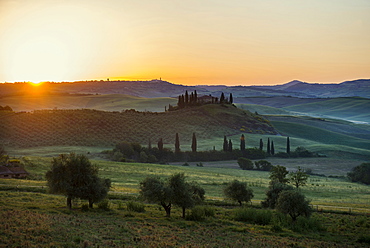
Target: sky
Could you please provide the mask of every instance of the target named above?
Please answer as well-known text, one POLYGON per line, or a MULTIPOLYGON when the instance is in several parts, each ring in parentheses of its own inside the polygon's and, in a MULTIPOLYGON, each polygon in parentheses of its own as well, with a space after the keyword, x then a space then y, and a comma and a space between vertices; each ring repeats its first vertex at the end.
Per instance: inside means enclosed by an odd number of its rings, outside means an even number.
POLYGON ((294 80, 316 83, 339 83, 344 81, 370 77, 370 0, 311 0, 307 1, 291 0, 133 0, 0 0, 0 82, 22 82, 98 80, 139 80, 162 79, 173 83, 189 85, 213 84, 232 85, 268 85, 285 83, 294 80))

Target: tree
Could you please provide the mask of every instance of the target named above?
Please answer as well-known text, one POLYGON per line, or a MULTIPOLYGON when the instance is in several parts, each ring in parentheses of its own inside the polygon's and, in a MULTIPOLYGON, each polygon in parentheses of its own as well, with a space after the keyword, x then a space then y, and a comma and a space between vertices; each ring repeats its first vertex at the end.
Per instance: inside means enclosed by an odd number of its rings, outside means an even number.
POLYGON ((204 200, 204 195, 205 191, 199 185, 187 183, 185 180, 185 175, 182 173, 178 173, 171 176, 168 181, 170 187, 173 193, 172 196, 172 200, 173 204, 178 206, 182 208, 182 217, 185 218, 185 212, 187 208, 191 208, 197 203, 199 203, 204 200))
POLYGON ((194 103, 196 104, 198 101, 197 91, 195 89, 194 94, 194 103))
POLYGON ((230 95, 229 100, 230 104, 233 104, 233 97, 231 92, 230 95))
POLYGON ((370 163, 362 163, 362 164, 353 168, 352 171, 347 174, 348 178, 353 182, 360 182, 365 184, 370 185, 370 163))
POLYGON ((158 177, 148 176, 140 183, 140 193, 143 198, 148 201, 152 203, 158 203, 164 208, 167 217, 170 217, 172 204, 173 192, 171 188, 163 181, 159 178, 158 177))
POLYGON ((309 176, 305 171, 305 170, 300 167, 298 167, 298 170, 294 172, 290 172, 289 175, 289 182, 294 185, 297 189, 301 186, 303 186, 305 185, 307 181, 309 176))
POLYGON ((228 142, 226 136, 224 136, 223 148, 223 152, 224 150, 226 152, 228 149, 228 142))
POLYGON ((220 102, 221 104, 224 103, 225 99, 224 93, 222 91, 220 98, 220 102))
POLYGON ((193 133, 192 140, 192 144, 191 149, 192 147, 192 152, 194 152, 194 154, 197 150, 197 142, 195 133, 193 133))
POLYGON ((235 180, 231 182, 224 188, 224 194, 226 198, 236 201, 242 206, 242 201, 249 202, 254 197, 252 189, 248 188, 246 183, 245 182, 241 182, 237 180, 235 180))
POLYGON ((164 181, 157 177, 150 176, 145 179, 140 184, 140 193, 143 198, 150 202, 154 203, 158 203, 165 209, 167 217, 170 217, 171 212, 172 204, 176 205, 182 208, 182 215, 185 219, 185 212, 186 208, 190 208, 204 200, 205 190, 198 185, 194 183, 189 183, 185 181, 185 177, 183 173, 172 174, 166 181, 164 181))
POLYGON ((242 134, 240 140, 240 150, 243 151, 245 150, 245 138, 244 134, 242 134))
POLYGON ((267 150, 267 154, 269 154, 270 156, 271 152, 270 144, 270 140, 268 137, 267 150))
POLYGON ((233 148, 233 147, 231 139, 230 138, 228 145, 228 151, 231 152, 232 152, 233 148))
POLYGON ((258 160, 260 161, 256 161, 254 162, 257 169, 258 170, 266 171, 270 171, 272 169, 273 165, 269 162, 265 160, 258 160))
POLYGON ((163 149, 163 140, 164 139, 160 138, 157 144, 159 151, 162 151, 163 149))
POLYGON ((290 185, 284 184, 277 182, 271 182, 269 188, 266 192, 266 198, 265 200, 261 202, 261 205, 266 208, 270 208, 274 209, 275 207, 280 193, 286 190, 293 190, 293 187, 290 185))
POLYGON ((259 149, 262 150, 263 150, 263 141, 264 140, 260 139, 259 149))
POLYGON ((186 89, 185 96, 185 106, 188 106, 189 104, 189 97, 188 92, 186 89))
POLYGON ((286 168, 286 167, 278 165, 275 166, 274 165, 270 171, 270 177, 269 177, 274 183, 274 181, 279 182, 285 184, 289 182, 289 179, 286 178, 287 174, 289 173, 286 168))
POLYGON ((290 215, 293 221, 295 221, 298 217, 303 215, 307 217, 311 215, 312 211, 309 200, 306 199, 304 195, 297 191, 293 190, 287 190, 280 193, 277 201, 276 208, 279 212, 290 215))
POLYGON ((72 205, 72 199, 76 198, 89 200, 89 206, 92 207, 94 203, 101 201, 105 198, 109 190, 111 184, 109 179, 102 179, 98 177, 98 169, 96 165, 91 164, 87 157, 83 155, 77 155, 72 153, 68 155, 62 153, 58 158, 53 158, 51 168, 46 174, 47 183, 51 193, 61 194, 67 196, 67 207, 71 209, 72 205))
POLYGON ((289 154, 290 154, 290 140, 288 136, 287 138, 287 142, 286 153, 289 154))
POLYGON ((179 137, 178 133, 176 133, 175 144, 175 153, 179 153, 180 151, 180 144, 179 137))
POLYGON ((7 153, 2 145, 0 145, 0 165, 6 165, 7 161, 8 161, 9 157, 7 154, 7 153))
POLYGON ((249 159, 243 157, 239 157, 241 158, 238 158, 238 163, 241 169, 242 168, 244 170, 253 170, 253 162, 249 159))
POLYGON ((274 155, 275 153, 274 144, 272 140, 271 142, 271 155, 274 155))

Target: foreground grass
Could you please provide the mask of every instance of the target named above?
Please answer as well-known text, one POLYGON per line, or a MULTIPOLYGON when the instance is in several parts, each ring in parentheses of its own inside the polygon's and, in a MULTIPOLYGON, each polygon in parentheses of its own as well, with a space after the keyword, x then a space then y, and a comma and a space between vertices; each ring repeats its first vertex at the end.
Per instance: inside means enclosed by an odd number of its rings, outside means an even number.
POLYGON ((139 213, 128 211, 123 200, 110 200, 110 211, 96 209, 85 212, 80 210, 81 202, 76 202, 72 211, 66 210, 64 197, 40 193, 5 191, 0 191, 0 214, 2 221, 0 228, 0 247, 160 247, 301 247, 366 247, 368 235, 370 224, 368 217, 363 215, 348 215, 333 213, 314 213, 313 218, 318 219, 323 227, 321 231, 309 230, 293 231, 289 228, 280 228, 273 224, 261 225, 235 220, 234 215, 239 208, 230 205, 229 208, 213 206, 215 210, 215 216, 202 221, 189 221, 179 218, 181 214, 179 208, 173 208, 172 218, 166 218, 163 210, 156 205, 145 204, 145 212, 139 213))

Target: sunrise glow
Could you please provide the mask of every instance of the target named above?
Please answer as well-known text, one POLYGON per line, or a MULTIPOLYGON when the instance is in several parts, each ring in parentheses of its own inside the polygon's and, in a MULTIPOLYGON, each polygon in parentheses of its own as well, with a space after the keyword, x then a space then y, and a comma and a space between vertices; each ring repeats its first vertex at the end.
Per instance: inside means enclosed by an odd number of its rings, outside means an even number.
POLYGON ((197 84, 215 84, 238 85, 271 84, 283 83, 295 79, 312 82, 341 82, 345 80, 370 77, 370 2, 363 0, 347 1, 343 0, 333 1, 243 1, 239 0, 223 1, 121 1, 113 0, 103 1, 91 0, 62 1, 32 0, 28 1, 12 0, 1 0, 0 5, 0 82, 15 82, 70 81, 113 78, 126 79, 147 79, 160 78, 175 83, 192 85, 197 84))

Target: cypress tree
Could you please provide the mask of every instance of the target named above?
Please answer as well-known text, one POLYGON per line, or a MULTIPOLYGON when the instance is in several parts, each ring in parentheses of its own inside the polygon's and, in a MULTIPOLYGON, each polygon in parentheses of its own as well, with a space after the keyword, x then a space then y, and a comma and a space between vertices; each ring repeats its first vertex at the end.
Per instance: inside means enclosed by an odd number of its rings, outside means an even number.
POLYGON ((189 97, 188 92, 186 89, 185 96, 185 106, 188 106, 189 102, 189 97))
POLYGON ((195 89, 194 94, 194 103, 196 104, 198 100, 197 93, 195 89))
POLYGON ((163 149, 163 141, 161 137, 157 144, 159 150, 162 151, 163 149))
POLYGON ((180 146, 179 137, 178 133, 176 133, 175 146, 175 153, 179 153, 180 151, 180 146))
POLYGON ((225 99, 225 98, 223 91, 220 97, 220 103, 224 103, 225 99))
POLYGON ((259 148, 261 150, 263 150, 263 141, 264 140, 260 139, 260 143, 259 148))
POLYGON ((288 136, 287 138, 287 142, 286 153, 289 154, 290 154, 290 140, 288 136))
POLYGON ((228 145, 228 151, 231 152, 232 152, 232 148, 233 150, 232 146, 232 142, 230 138, 228 145))
POLYGON ((229 100, 230 104, 233 104, 233 97, 231 92, 230 95, 229 100))
POLYGON ((148 148, 150 151, 152 149, 151 140, 149 137, 148 148))
POLYGON ((196 152, 197 148, 197 142, 195 133, 193 133, 192 140, 192 144, 191 149, 192 147, 192 152, 196 152))
POLYGON ((245 150, 245 139, 244 134, 242 134, 240 140, 240 150, 243 151, 245 150))
POLYGON ((268 137, 267 149, 267 153, 270 154, 271 154, 270 145, 270 140, 268 137))
POLYGON ((223 149, 223 151, 227 151, 228 149, 228 144, 226 136, 224 136, 223 149))
POLYGON ((274 155, 275 154, 274 145, 273 141, 271 141, 271 155, 274 155))

